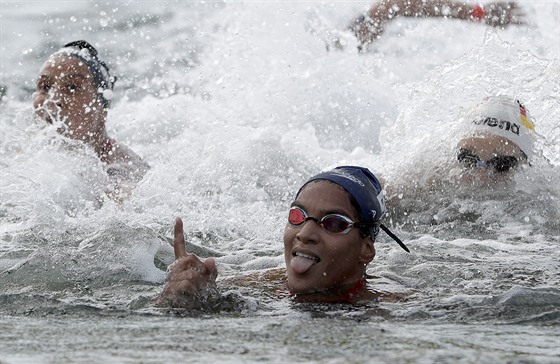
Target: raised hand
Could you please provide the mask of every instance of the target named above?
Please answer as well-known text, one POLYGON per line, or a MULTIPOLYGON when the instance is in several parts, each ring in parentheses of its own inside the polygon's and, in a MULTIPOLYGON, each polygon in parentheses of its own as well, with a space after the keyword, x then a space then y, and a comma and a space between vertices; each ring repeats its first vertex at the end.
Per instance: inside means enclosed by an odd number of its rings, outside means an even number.
POLYGON ((155 303, 158 305, 168 305, 172 307, 193 308, 199 308, 214 300, 218 295, 216 286, 217 270, 215 262, 213 258, 209 258, 203 261, 193 254, 187 253, 185 243, 182 220, 178 217, 175 222, 174 233, 174 244, 175 260, 168 268, 166 282, 163 291, 155 303))

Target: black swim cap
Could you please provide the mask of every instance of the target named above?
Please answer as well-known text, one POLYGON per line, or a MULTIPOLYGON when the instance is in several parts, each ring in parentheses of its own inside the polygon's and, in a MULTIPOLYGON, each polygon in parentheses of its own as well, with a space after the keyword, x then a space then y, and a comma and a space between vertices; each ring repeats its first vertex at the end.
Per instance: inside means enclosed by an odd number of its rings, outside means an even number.
POLYGON ((349 193, 352 198, 357 202, 363 220, 360 222, 371 224, 369 228, 369 233, 374 241, 380 228, 395 240, 405 251, 410 252, 404 243, 385 226, 380 221, 386 210, 384 193, 379 181, 369 169, 363 167, 353 166, 339 166, 332 170, 324 172, 312 177, 301 187, 296 196, 300 193, 307 184, 313 181, 320 180, 328 180, 340 186, 349 193))

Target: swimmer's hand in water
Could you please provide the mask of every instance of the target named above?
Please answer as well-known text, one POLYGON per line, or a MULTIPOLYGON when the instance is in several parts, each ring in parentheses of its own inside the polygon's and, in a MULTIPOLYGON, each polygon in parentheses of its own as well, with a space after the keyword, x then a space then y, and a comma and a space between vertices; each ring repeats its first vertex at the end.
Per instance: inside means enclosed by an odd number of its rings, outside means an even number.
POLYGON ((515 24, 522 25, 526 24, 526 16, 523 10, 522 10, 515 1, 507 2, 499 1, 486 4, 483 6, 484 12, 484 22, 489 25, 496 27, 504 27, 511 24, 515 24))
POLYGON ((426 18, 441 17, 458 19, 473 22, 483 22, 488 25, 503 28, 511 24, 526 24, 526 16, 523 10, 516 1, 498 1, 480 5, 474 5, 459 1, 445 0, 379 0, 369 9, 366 15, 361 15, 352 20, 348 28, 356 37, 359 43, 358 49, 361 50, 381 37, 385 28, 385 24, 399 17, 426 18))
POLYGON ((169 306, 177 308, 202 308, 212 303, 219 295, 216 285, 216 279, 218 274, 215 261, 212 257, 203 261, 193 254, 187 253, 183 228, 183 223, 181 219, 177 218, 175 223, 174 232, 174 243, 175 261, 168 267, 166 281, 163 291, 155 303, 157 306, 169 306))
POLYGON ((360 45, 358 48, 360 51, 362 47, 361 45, 367 45, 372 43, 380 37, 383 32, 383 25, 386 20, 375 19, 370 17, 366 15, 360 15, 352 20, 348 28, 356 37, 360 45))

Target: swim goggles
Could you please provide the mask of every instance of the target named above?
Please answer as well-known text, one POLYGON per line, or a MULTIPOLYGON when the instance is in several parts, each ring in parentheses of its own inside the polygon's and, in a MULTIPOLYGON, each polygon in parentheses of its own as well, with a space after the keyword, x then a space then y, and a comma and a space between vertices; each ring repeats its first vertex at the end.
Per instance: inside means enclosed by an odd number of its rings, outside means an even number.
POLYGON ((310 219, 323 228, 327 232, 333 234, 346 234, 354 227, 360 228, 374 225, 375 223, 354 222, 349 218, 340 214, 330 214, 326 215, 319 220, 318 218, 308 216, 306 212, 299 207, 295 206, 289 209, 288 221, 291 225, 300 226, 310 219))
POLYGON ((498 173, 503 173, 507 172, 518 165, 518 159, 513 156, 497 156, 490 159, 486 161, 480 160, 482 159, 471 150, 463 148, 461 148, 457 156, 457 160, 461 163, 463 163, 468 167, 483 167, 488 169, 492 169, 498 173))
POLYGON ((347 234, 353 227, 364 228, 374 226, 381 228, 384 231, 400 245, 405 251, 410 252, 407 246, 394 234, 385 226, 379 222, 354 222, 349 218, 343 215, 337 214, 329 214, 320 219, 308 216, 304 210, 296 206, 294 206, 289 210, 288 221, 292 226, 299 226, 305 223, 306 221, 311 220, 318 224, 322 229, 331 234, 347 234))

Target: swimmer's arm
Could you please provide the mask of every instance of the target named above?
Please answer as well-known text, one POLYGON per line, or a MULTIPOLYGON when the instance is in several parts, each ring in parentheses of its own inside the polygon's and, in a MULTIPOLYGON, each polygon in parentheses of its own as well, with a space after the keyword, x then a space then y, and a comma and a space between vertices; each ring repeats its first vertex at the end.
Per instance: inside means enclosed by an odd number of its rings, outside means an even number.
POLYGON ((373 5, 367 13, 367 16, 360 16, 353 21, 350 27, 362 44, 369 44, 381 36, 385 23, 399 16, 417 18, 444 17, 476 22, 483 21, 490 26, 506 26, 510 24, 525 24, 525 16, 515 1, 505 2, 501 1, 489 3, 482 6, 474 3, 468 3, 445 0, 381 0, 373 5))
POLYGON ((137 183, 141 181, 144 176, 151 167, 129 148, 124 145, 120 144, 112 139, 112 147, 110 151, 100 155, 101 159, 106 165, 105 169, 111 182, 106 192, 107 196, 117 203, 121 203, 131 195, 137 183))
POLYGON ((220 280, 220 286, 225 289, 224 294, 219 291, 216 281, 218 274, 214 258, 202 260, 194 254, 187 253, 182 220, 178 217, 175 223, 173 244, 176 261, 168 267, 166 280, 163 290, 153 304, 160 307, 182 308, 209 311, 235 311, 239 312, 248 309, 249 305, 246 297, 241 296, 238 291, 230 289, 234 287, 262 290, 263 286, 270 289, 263 294, 279 297, 287 297, 287 292, 282 283, 285 279, 285 269, 274 269, 249 275, 220 280))
POLYGON ((119 168, 115 168, 115 172, 122 174, 120 177, 134 182, 139 182, 150 168, 150 166, 138 155, 131 149, 124 145, 112 140, 112 148, 109 153, 103 154, 101 157, 102 161, 109 165, 114 165, 119 168))
POLYGON ((178 308, 189 308, 202 309, 212 305, 221 298, 216 285, 216 279, 218 275, 215 260, 212 258, 202 260, 195 255, 187 253, 183 229, 183 223, 181 219, 177 218, 175 223, 174 232, 174 245, 175 261, 169 266, 165 284, 162 292, 154 303, 158 306, 178 308))

